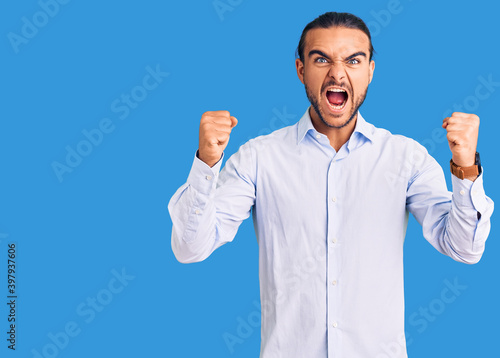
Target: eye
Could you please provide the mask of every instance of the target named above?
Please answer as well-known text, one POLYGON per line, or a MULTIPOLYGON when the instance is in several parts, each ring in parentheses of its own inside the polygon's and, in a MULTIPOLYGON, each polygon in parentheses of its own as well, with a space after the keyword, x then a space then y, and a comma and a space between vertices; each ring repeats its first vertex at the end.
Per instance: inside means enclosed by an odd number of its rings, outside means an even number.
POLYGON ((323 57, 318 57, 315 61, 315 62, 320 63, 327 63, 327 60, 323 57))
POLYGON ((357 59, 352 59, 347 62, 350 64, 358 64, 361 62, 357 59))

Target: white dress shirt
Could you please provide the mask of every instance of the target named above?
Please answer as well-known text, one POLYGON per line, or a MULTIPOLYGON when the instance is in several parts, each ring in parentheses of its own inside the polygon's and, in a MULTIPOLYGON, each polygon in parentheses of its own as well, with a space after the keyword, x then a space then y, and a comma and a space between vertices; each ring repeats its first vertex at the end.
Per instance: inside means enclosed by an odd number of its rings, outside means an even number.
POLYGON ((404 330, 403 248, 409 212, 422 225, 424 238, 437 250, 457 261, 473 264, 481 258, 489 232, 493 201, 484 194, 482 173, 474 182, 452 176, 453 192, 448 192, 442 168, 418 142, 376 127, 365 121, 359 112, 354 131, 348 141, 336 152, 331 146, 327 137, 313 128, 308 109, 298 123, 250 140, 229 159, 219 175, 222 158, 212 169, 196 157, 186 183, 179 188, 171 199, 168 206, 173 224, 171 243, 176 258, 183 263, 202 261, 223 244, 232 241, 241 222, 252 214, 259 247, 259 272, 262 314, 260 358, 407 358, 404 330), (399 346, 388 356, 387 347, 399 346))

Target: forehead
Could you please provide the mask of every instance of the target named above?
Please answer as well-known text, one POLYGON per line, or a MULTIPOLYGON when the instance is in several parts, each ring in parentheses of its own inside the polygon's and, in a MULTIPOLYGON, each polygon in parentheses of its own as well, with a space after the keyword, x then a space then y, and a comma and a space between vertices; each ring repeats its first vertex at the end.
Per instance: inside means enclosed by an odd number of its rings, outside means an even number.
POLYGON ((367 35, 362 31, 358 29, 352 29, 341 27, 331 27, 327 29, 321 28, 313 29, 307 32, 305 42, 305 48, 304 55, 307 57, 308 52, 313 49, 319 49, 326 53, 342 55, 348 55, 360 51, 365 51, 368 56, 370 45, 370 43, 367 35))

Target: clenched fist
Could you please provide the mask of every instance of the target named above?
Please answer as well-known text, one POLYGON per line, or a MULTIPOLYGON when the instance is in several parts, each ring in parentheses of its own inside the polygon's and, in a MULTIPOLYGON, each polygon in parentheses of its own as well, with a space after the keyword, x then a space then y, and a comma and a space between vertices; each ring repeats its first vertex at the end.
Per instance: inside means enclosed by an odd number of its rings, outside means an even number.
POLYGON ((227 111, 208 111, 203 114, 200 123, 198 158, 211 167, 213 167, 219 160, 228 143, 231 131, 237 124, 238 120, 227 111))
POLYGON ((475 154, 477 146, 479 123, 479 118, 477 115, 458 112, 454 112, 451 117, 447 117, 443 121, 442 127, 447 130, 447 137, 452 155, 452 160, 457 166, 464 167, 468 167, 474 165, 475 161, 475 154))

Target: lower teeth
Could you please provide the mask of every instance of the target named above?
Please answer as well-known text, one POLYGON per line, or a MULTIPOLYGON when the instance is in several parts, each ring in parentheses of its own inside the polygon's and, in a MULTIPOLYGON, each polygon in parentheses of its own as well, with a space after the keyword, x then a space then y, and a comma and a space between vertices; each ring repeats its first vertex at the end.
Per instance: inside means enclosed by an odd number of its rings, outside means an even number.
POLYGON ((331 107, 335 109, 342 109, 344 107, 345 103, 345 102, 343 103, 342 104, 337 106, 330 103, 331 107))

